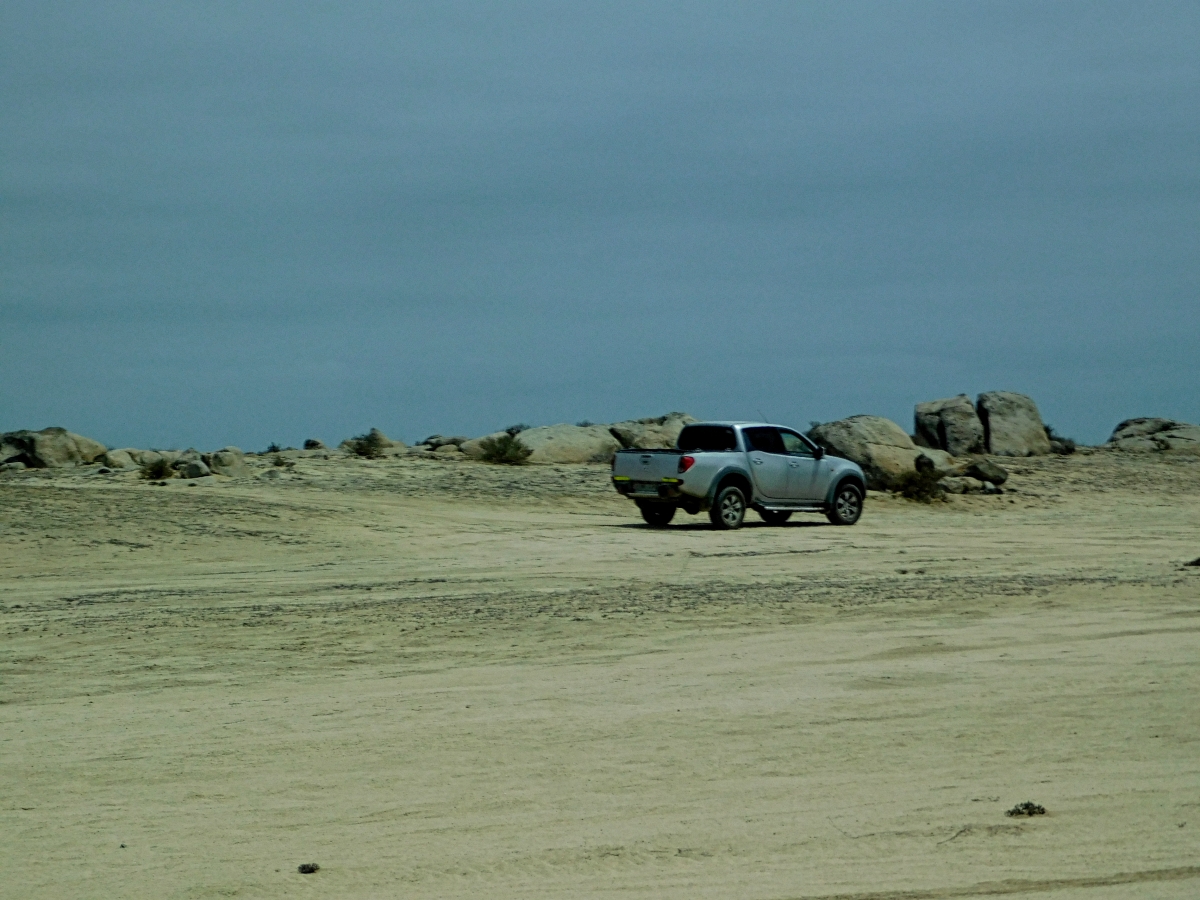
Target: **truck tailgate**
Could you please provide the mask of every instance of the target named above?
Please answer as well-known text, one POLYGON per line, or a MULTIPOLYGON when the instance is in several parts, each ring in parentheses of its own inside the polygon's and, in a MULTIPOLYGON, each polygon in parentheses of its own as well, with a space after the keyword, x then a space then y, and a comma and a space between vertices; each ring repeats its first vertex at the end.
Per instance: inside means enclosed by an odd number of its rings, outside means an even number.
POLYGON ((622 450, 615 454, 612 473, 614 481, 624 481, 660 484, 669 480, 673 482, 679 479, 679 461, 682 451, 674 450, 622 450))

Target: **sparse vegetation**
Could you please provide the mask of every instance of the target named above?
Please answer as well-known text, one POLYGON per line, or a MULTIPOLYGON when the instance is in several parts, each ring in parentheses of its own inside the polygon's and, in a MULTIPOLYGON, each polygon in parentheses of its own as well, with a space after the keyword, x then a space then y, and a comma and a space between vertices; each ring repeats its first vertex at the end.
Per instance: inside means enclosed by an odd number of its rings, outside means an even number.
POLYGON ((140 465, 139 474, 142 479, 150 481, 158 481, 174 477, 174 472, 169 461, 161 457, 150 462, 140 465))
POLYGON ((930 503, 934 500, 942 498, 943 492, 938 483, 939 475, 935 469, 930 468, 903 473, 895 482, 892 489, 907 499, 924 503, 930 503))
POLYGON ((1072 454, 1076 451, 1077 445, 1073 439, 1064 437, 1057 434, 1052 425, 1044 425, 1045 433, 1050 442, 1052 451, 1059 455, 1068 455, 1072 454))
POLYGON ((282 448, 278 444, 273 442, 274 443, 269 444, 266 450, 266 453, 276 453, 280 452, 282 448))
POLYGON ((508 433, 494 438, 487 438, 480 442, 480 447, 482 454, 481 459, 486 462, 511 465, 522 465, 527 461, 532 452, 515 434, 508 433))
POLYGON ((591 427, 597 423, 585 419, 578 422, 576 424, 577 427, 591 427))
POLYGON ((303 445, 303 449, 308 450, 315 450, 324 449, 325 445, 319 440, 310 438, 305 440, 303 445))
POLYGON ((512 425, 505 429, 505 432, 509 435, 514 437, 520 433, 531 428, 528 424, 521 423, 521 424, 512 425))
POLYGON ((386 446, 386 439, 377 429, 373 429, 369 432, 353 437, 347 441, 347 447, 354 454, 360 457, 370 459, 378 459, 383 457, 386 446))
POLYGON ((1045 815, 1046 811, 1045 807, 1031 801, 1026 801, 1016 805, 1005 812, 1006 816, 1013 817, 1045 815))
POLYGON ((289 468, 294 467, 295 463, 279 455, 276 455, 273 460, 273 465, 276 467, 285 467, 289 468))

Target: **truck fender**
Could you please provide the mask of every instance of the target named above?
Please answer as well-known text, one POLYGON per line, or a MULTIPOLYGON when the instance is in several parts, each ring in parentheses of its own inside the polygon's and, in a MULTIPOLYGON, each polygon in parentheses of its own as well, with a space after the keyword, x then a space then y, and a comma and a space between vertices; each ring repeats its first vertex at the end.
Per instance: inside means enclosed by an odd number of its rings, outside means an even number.
POLYGON ((842 485, 848 481, 857 486, 862 493, 865 500, 866 494, 866 486, 863 479, 853 472, 848 472, 837 476, 837 477, 831 481, 831 486, 825 498, 825 503, 827 507, 831 507, 837 492, 842 485))
POLYGON ((715 500, 717 492, 726 481, 733 480, 746 494, 746 501, 748 506, 754 502, 754 491, 753 482, 748 472, 743 468, 731 465, 719 470, 712 480, 704 504, 704 509, 711 509, 715 500))

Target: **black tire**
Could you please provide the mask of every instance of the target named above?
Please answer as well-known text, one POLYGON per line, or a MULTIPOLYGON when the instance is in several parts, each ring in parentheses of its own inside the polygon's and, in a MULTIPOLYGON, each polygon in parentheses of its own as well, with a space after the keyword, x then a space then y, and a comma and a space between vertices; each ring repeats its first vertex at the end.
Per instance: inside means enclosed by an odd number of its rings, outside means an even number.
POLYGON ((845 526, 854 525, 860 518, 863 507, 863 492, 861 488, 852 482, 844 482, 837 487, 832 503, 827 513, 828 520, 834 525, 845 526))
POLYGON ((644 521, 650 526, 657 528, 664 528, 670 523, 676 513, 676 506, 664 503, 646 503, 638 505, 644 521))
POLYGON ((710 520, 715 528, 723 530, 731 530, 740 528, 744 520, 746 509, 746 498, 740 488, 731 485, 719 490, 709 514, 710 520))
POLYGON ((767 525, 774 526, 780 526, 785 524, 790 518, 792 514, 790 511, 777 511, 761 509, 757 513, 767 525))

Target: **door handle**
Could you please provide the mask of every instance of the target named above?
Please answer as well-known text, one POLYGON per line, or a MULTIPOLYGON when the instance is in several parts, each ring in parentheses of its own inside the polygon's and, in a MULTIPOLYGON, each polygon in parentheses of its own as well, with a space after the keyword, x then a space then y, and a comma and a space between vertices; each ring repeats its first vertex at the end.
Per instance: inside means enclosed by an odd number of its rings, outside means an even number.
POLYGON ((752 458, 752 463, 756 465, 761 465, 764 461, 760 458, 752 458))

